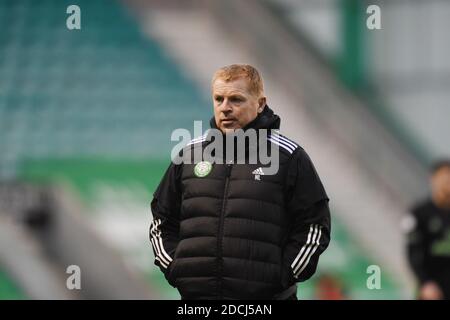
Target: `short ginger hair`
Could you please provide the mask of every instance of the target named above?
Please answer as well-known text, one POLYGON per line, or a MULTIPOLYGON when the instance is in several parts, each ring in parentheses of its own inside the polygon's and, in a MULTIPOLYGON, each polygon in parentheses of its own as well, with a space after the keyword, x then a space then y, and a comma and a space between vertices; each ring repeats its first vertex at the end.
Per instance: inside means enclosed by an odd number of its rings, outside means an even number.
POLYGON ((264 89, 263 84, 263 80, 261 76, 256 68, 250 65, 246 64, 233 64, 231 65, 225 66, 219 69, 215 72, 212 80, 212 84, 218 79, 228 82, 233 81, 239 79, 247 79, 248 83, 249 92, 259 97, 259 96, 263 95, 264 89))

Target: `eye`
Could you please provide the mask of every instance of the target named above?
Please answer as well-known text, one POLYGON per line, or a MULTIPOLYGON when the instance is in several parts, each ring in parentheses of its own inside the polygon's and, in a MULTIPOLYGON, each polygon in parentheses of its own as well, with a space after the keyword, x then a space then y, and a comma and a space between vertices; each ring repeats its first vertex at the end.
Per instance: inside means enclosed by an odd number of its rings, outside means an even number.
POLYGON ((230 100, 231 102, 236 103, 241 103, 245 100, 240 97, 231 97, 230 100))
POLYGON ((220 102, 218 103, 223 102, 223 97, 221 96, 216 96, 215 99, 215 101, 220 102))

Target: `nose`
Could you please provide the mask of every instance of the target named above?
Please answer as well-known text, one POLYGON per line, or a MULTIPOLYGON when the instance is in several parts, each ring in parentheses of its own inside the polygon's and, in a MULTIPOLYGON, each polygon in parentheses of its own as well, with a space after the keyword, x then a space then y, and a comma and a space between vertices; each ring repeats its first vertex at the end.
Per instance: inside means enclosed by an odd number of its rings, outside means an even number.
POLYGON ((226 97, 221 105, 221 111, 224 113, 228 113, 232 111, 232 106, 228 99, 226 97))

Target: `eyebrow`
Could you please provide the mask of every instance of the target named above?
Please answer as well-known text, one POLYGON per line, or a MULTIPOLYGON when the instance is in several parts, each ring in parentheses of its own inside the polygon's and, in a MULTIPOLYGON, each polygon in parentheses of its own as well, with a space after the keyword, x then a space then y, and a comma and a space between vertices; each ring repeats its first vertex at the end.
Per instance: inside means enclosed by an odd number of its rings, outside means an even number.
MULTIPOLYGON (((226 96, 231 97, 235 97, 246 98, 244 94, 238 93, 232 93, 226 96)), ((214 93, 214 97, 222 97, 226 95, 220 93, 216 93, 215 95, 214 93)))

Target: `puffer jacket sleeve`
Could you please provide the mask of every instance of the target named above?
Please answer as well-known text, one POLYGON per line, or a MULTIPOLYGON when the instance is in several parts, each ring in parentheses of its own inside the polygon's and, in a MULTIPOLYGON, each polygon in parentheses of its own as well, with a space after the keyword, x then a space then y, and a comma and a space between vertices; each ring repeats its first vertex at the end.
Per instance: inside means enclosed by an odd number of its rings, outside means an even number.
POLYGON ((285 266, 285 273, 284 278, 287 285, 307 280, 315 273, 319 261, 319 257, 329 245, 331 227, 330 212, 328 204, 329 200, 322 183, 314 166, 309 156, 302 148, 298 148, 293 155, 290 164, 287 176, 287 207, 290 220, 290 227, 288 233, 283 255, 283 262, 285 266))
POLYGON ((169 283, 173 286, 170 277, 170 265, 173 260, 175 251, 179 241, 179 221, 181 201, 181 165, 176 165, 171 163, 159 185, 153 195, 153 199, 151 203, 151 210, 153 218, 150 225, 149 235, 154 253, 155 259, 154 263, 161 269, 169 283))

